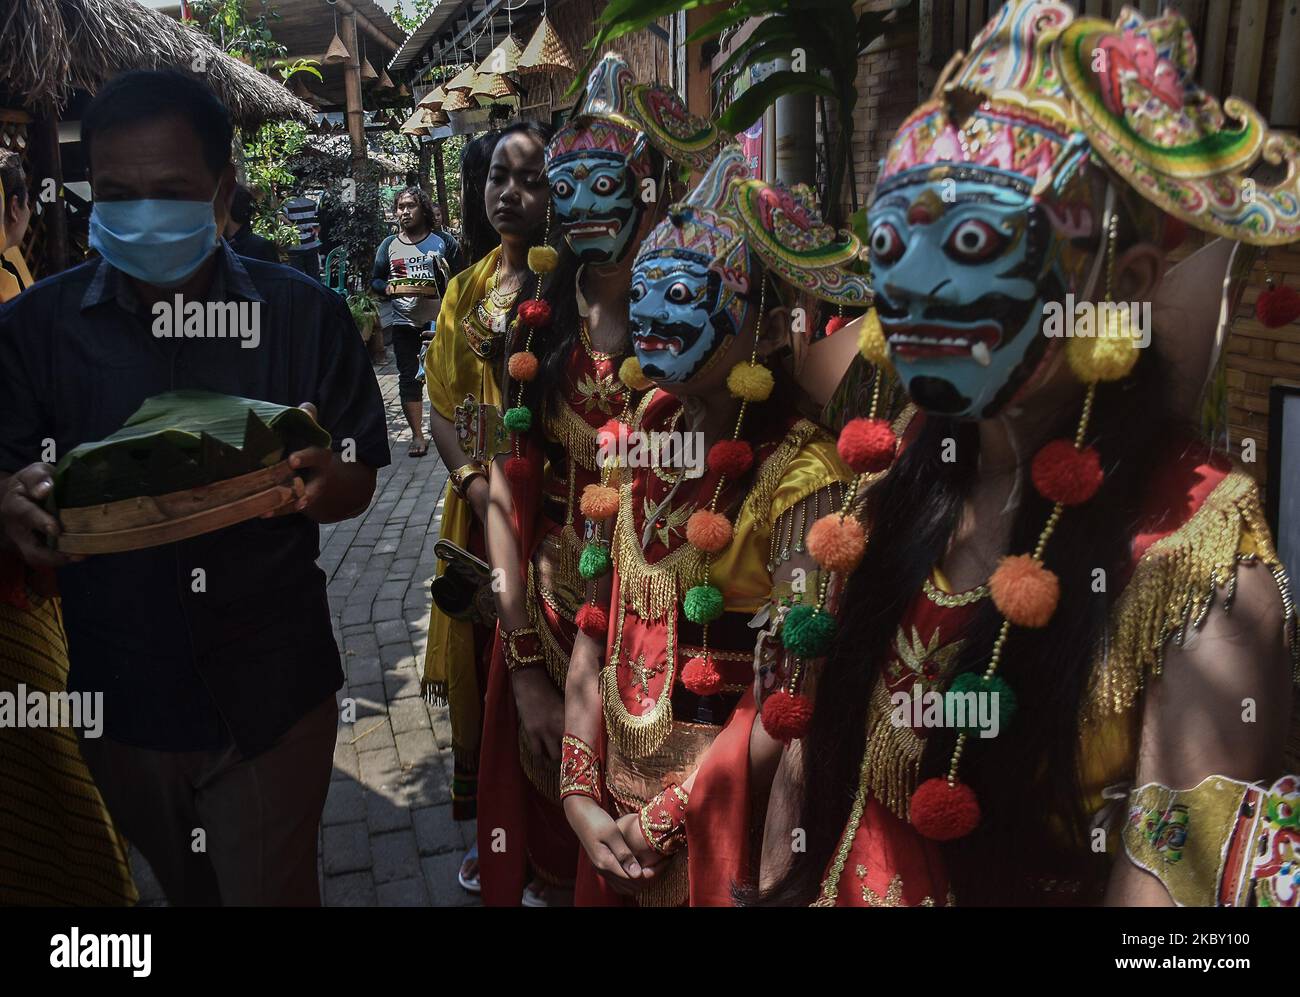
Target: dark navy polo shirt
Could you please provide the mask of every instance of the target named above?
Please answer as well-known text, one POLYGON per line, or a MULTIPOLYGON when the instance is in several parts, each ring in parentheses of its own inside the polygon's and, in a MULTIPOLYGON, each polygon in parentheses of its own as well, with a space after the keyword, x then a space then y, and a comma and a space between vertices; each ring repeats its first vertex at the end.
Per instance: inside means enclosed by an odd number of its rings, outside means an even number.
MULTIPOLYGON (((103 692, 105 733, 126 744, 161 750, 200 750, 233 743, 247 755, 263 750, 343 683, 338 651, 332 635, 325 576, 315 562, 319 552, 319 526, 301 514, 256 519, 192 539, 145 550, 89 557, 58 572, 70 658, 69 689, 78 692, 103 692)), ((12 472, 43 459, 44 440, 53 439, 58 455, 111 434, 149 397, 173 389, 201 389, 291 405, 313 402, 336 450, 354 440, 356 460, 375 468, 389 464, 390 452, 383 401, 365 348, 342 297, 286 266, 236 257, 223 240, 209 300, 253 303, 261 312, 258 346, 243 348, 240 338, 160 338, 129 280, 103 260, 94 260, 42 281, 0 308, 0 471, 12 472)))

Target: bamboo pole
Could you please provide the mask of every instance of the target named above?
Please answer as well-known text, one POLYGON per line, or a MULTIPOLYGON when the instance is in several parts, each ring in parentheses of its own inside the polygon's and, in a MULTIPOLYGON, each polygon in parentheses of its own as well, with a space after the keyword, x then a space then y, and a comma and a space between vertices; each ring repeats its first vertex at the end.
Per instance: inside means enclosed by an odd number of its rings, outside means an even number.
POLYGON ((359 182, 362 177, 367 156, 364 138, 364 118, 360 77, 359 54, 356 19, 355 13, 348 12, 340 19, 341 37, 349 52, 349 59, 344 65, 344 76, 347 123, 351 149, 352 177, 359 182))

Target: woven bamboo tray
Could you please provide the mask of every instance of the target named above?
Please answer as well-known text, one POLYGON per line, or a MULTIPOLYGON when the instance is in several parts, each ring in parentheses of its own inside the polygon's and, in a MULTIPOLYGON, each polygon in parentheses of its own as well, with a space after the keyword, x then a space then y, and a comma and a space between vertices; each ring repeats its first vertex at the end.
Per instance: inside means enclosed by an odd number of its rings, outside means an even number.
POLYGON ((275 509, 305 492, 303 483, 286 460, 266 468, 220 482, 158 496, 132 498, 99 505, 60 509, 58 515, 63 531, 56 539, 56 550, 71 554, 102 554, 142 549, 190 538, 255 518, 275 509))

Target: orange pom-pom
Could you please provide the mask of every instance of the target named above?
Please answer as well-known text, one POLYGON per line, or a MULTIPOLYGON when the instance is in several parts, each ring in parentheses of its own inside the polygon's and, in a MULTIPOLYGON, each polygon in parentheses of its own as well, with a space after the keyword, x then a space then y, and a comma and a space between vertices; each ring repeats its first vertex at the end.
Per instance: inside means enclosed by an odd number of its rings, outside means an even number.
POLYGON ((888 468, 893 461, 897 446, 897 438, 888 421, 881 419, 855 418, 847 422, 841 430, 837 445, 839 453, 852 470, 860 474, 877 472, 888 468))
POLYGON ((1047 443, 1036 453, 1031 466, 1031 478, 1037 491, 1047 500, 1069 506, 1078 505, 1091 499, 1101 485, 1103 478, 1099 454, 1092 446, 1078 451, 1070 440, 1058 439, 1047 443))
POLYGON ((909 808, 910 822, 923 836, 936 841, 950 841, 966 836, 979 825, 981 816, 977 798, 969 787, 959 781, 950 785, 946 778, 937 777, 923 781, 911 797, 909 808))
POLYGON ((716 553, 726 547, 731 542, 733 531, 732 524, 724 515, 705 509, 699 509, 688 518, 686 526, 686 538, 691 545, 707 553, 716 553))
POLYGON ((604 639, 608 633, 608 615, 602 607, 593 603, 586 603, 577 612, 575 621, 579 629, 585 634, 596 639, 604 639))
POLYGON ((538 371, 539 361, 535 354, 528 351, 519 351, 510 355, 508 362, 508 374, 514 380, 520 382, 529 382, 535 379, 538 371))
POLYGON ((835 316, 828 321, 825 328, 825 335, 829 337, 848 324, 848 320, 841 316, 835 316))
POLYGON ((691 692, 701 696, 714 695, 722 690, 724 683, 723 678, 716 668, 711 656, 706 658, 697 656, 691 658, 683 668, 681 675, 682 684, 691 692))
POLYGON ((586 518, 594 520, 605 520, 617 514, 619 503, 619 494, 616 488, 598 484, 588 484, 583 490, 580 500, 580 510, 586 518))
POLYGON ((865 547, 865 533, 859 521, 853 517, 842 517, 834 513, 818 519, 807 533, 807 549, 817 563, 828 570, 846 574, 852 572, 861 560, 865 547))
POLYGON ((812 713, 812 704, 805 696, 793 695, 783 690, 778 690, 769 696, 763 705, 760 716, 764 728, 774 739, 787 742, 803 737, 807 729, 812 713))
POLYGON ((752 465, 754 457, 752 448, 749 443, 743 440, 722 440, 710 447, 707 456, 707 466, 718 474, 731 478, 736 478, 746 473, 752 465))
POLYGON ((1030 554, 1004 556, 988 581, 990 594, 998 610, 1014 625, 1032 628, 1041 628, 1051 620, 1059 598, 1059 582, 1058 577, 1030 554))

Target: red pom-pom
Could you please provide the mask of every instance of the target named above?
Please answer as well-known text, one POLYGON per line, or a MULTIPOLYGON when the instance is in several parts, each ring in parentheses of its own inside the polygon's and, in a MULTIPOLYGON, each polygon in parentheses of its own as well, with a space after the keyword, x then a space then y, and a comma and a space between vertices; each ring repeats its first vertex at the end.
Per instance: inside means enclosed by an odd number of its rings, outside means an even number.
POLYGON ((981 817, 978 801, 973 791, 963 783, 958 782, 950 785, 946 778, 938 777, 923 781, 911 797, 909 810, 911 823, 921 835, 936 841, 950 841, 966 836, 979 825, 981 817))
POLYGON ((699 509, 690 515, 686 524, 686 535, 688 543, 705 553, 717 553, 727 546, 732 539, 733 529, 729 520, 723 515, 707 509, 699 509))
POLYGON ((736 478, 746 473, 753 464, 754 455, 750 444, 742 440, 722 440, 710 447, 707 456, 707 464, 710 469, 729 478, 736 478))
POLYGON ((835 316, 828 321, 825 328, 825 332, 826 336, 830 336, 848 324, 848 320, 841 316, 835 316))
POLYGON ((593 603, 587 603, 580 608, 576 615, 576 624, 583 633, 593 638, 602 639, 606 637, 608 632, 608 615, 602 607, 593 603))
POLYGON ((1278 328, 1300 318, 1300 293, 1285 284, 1277 283, 1273 287, 1267 288, 1259 294, 1256 304, 1255 313, 1258 320, 1268 328, 1278 328))
POLYGON ((547 325, 551 319, 551 310, 549 304, 542 300, 528 300, 518 306, 517 313, 521 322, 527 326, 535 328, 547 325))
POLYGON ((1058 439, 1045 444, 1035 455, 1031 467, 1031 477, 1036 490, 1046 499, 1069 506, 1078 505, 1091 499, 1101 485, 1103 478, 1099 454, 1091 446, 1078 451, 1070 440, 1058 439))
POLYGON ((538 372, 539 362, 535 354, 528 351, 520 351, 511 354, 508 360, 508 372, 510 377, 516 381, 525 383, 534 380, 538 372))
POLYGON ((697 656, 691 658, 682 669, 681 678, 682 684, 691 692, 701 696, 713 695, 722 690, 724 683, 721 675, 716 668, 711 657, 706 658, 697 656))
POLYGON ((611 418, 598 429, 596 435, 597 446, 612 450, 618 446, 618 442, 628 430, 627 425, 617 418, 611 418))
POLYGON ((763 706, 760 717, 765 730, 775 739, 787 742, 803 737, 807 729, 812 713, 812 704, 805 696, 793 695, 783 690, 778 690, 768 697, 763 706))
POLYGON ((855 418, 846 423, 840 433, 837 446, 841 456, 855 473, 873 473, 887 469, 894 460, 898 439, 888 421, 881 419, 855 418))
POLYGON ((988 581, 990 594, 998 610, 1013 624, 1030 628, 1042 628, 1050 621, 1059 599, 1059 581, 1056 575, 1030 554, 1004 556, 988 581))
POLYGON ((865 549, 865 533, 858 520, 850 516, 841 518, 840 514, 832 513, 817 520, 807 533, 807 549, 817 563, 828 570, 843 573, 852 572, 860 561, 865 549))
POLYGON ((505 463, 505 473, 509 481, 516 486, 528 485, 532 478, 532 471, 530 463, 521 456, 512 456, 505 463))

